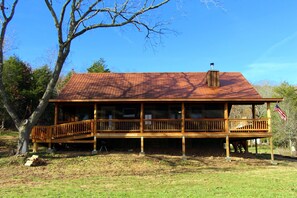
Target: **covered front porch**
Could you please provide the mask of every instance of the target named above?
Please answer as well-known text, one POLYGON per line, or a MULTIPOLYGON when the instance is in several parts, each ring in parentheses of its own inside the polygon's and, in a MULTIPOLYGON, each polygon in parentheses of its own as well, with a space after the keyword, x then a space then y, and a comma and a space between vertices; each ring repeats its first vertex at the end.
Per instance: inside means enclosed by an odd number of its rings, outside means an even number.
MULTIPOLYGON (((217 101, 219 102, 164 102, 160 103, 146 102, 129 102, 125 103, 117 102, 110 103, 104 102, 83 103, 79 102, 73 103, 55 103, 55 121, 54 125, 48 126, 35 126, 32 131, 31 136, 34 146, 34 150, 37 150, 37 143, 48 143, 50 149, 53 143, 91 143, 94 145, 93 152, 96 153, 98 139, 113 138, 140 138, 140 143, 141 153, 144 153, 144 139, 149 138, 180 138, 182 143, 182 152, 184 157, 186 154, 186 138, 219 138, 225 140, 226 145, 229 145, 231 139, 240 139, 271 138, 271 129, 270 102, 266 102, 266 118, 256 118, 256 105, 264 104, 260 101, 245 103, 239 101, 225 102, 217 101), (230 113, 234 105, 249 105, 250 109, 250 117, 234 118, 230 117, 230 113)), ((230 153, 229 146, 226 149, 226 156, 229 157, 230 153)))

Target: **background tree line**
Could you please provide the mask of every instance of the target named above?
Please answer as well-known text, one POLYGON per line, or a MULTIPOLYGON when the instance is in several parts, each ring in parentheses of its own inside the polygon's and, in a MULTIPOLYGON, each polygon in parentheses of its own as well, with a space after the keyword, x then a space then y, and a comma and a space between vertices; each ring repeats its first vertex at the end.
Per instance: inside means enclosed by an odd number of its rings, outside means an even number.
MULTIPOLYGON (((49 82, 52 75, 52 71, 48 65, 44 65, 33 70, 29 63, 22 61, 18 56, 12 56, 4 61, 3 72, 3 83, 5 86, 5 91, 7 92, 9 101, 14 105, 15 109, 18 109, 17 113, 19 117, 23 119, 27 119, 31 114, 33 109, 37 107, 39 101, 46 89, 46 87, 49 82)), ((3 106, 3 103, 0 97, 0 111, 1 129, 7 128, 14 129, 15 127, 10 117, 7 113, 3 106)), ((90 73, 95 73, 110 72, 106 63, 104 59, 100 58, 99 60, 94 62, 87 70, 90 73)), ((63 88, 75 72, 76 71, 72 70, 65 75, 61 75, 54 91, 51 98, 55 98, 56 96, 63 88)), ((49 103, 49 104, 45 111, 39 120, 39 124, 43 124, 48 125, 53 123, 53 119, 54 109, 53 105, 49 103)))
MULTIPOLYGON (((286 113, 287 117, 287 121, 282 120, 280 116, 277 112, 272 112, 272 131, 274 135, 274 144, 278 146, 290 147, 291 148, 292 146, 296 147, 297 139, 297 87, 286 82, 284 82, 279 85, 273 86, 268 84, 260 85, 255 86, 259 93, 264 97, 279 97, 284 98, 284 101, 279 104, 282 110, 286 113)), ((258 112, 260 112, 260 117, 265 116, 266 113, 264 109, 258 108, 258 112)))
MULTIPOLYGON (((30 64, 26 63, 16 56, 13 56, 4 61, 3 78, 3 82, 6 88, 10 101, 18 111, 19 117, 25 119, 32 113, 32 109, 36 108, 41 97, 44 92, 52 74, 51 70, 46 64, 33 70, 30 64)), ((282 120, 277 112, 272 112, 272 130, 274 134, 274 142, 276 146, 289 147, 296 146, 297 138, 297 91, 296 87, 286 82, 284 82, 279 85, 270 85, 268 82, 261 85, 253 85, 264 98, 281 97, 285 99, 279 106, 286 112, 288 119, 287 121, 282 120)), ((98 59, 100 60, 94 62, 86 71, 90 73, 94 73, 111 72, 103 58, 98 59)), ((73 69, 65 75, 60 76, 60 77, 52 97, 53 98, 60 92, 75 72, 73 69)), ((0 99, 0 110, 1 128, 5 127, 10 128, 14 127, 13 123, 3 107, 2 101, 0 99)), ((39 120, 39 124, 53 124, 53 105, 50 103, 45 112, 39 120)), ((237 115, 246 115, 246 118, 251 118, 251 107, 242 106, 232 108, 232 115, 235 119, 237 115)), ((256 108, 256 118, 266 118, 266 105, 258 105, 256 108)), ((272 104, 272 111, 275 104, 272 104)))

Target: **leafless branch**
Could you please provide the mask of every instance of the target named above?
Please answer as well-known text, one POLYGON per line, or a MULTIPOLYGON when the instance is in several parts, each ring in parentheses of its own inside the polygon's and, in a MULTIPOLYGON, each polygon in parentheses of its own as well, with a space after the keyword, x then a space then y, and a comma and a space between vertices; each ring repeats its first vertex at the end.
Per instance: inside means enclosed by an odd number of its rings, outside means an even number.
POLYGON ((113 5, 110 1, 107 6, 104 1, 100 0, 87 0, 67 0, 63 5, 60 12, 60 19, 57 18, 57 10, 55 10, 52 1, 48 0, 45 0, 46 4, 54 19, 54 21, 59 32, 60 43, 66 45, 74 39, 79 36, 93 29, 101 28, 118 27, 125 26, 129 24, 133 25, 139 30, 143 28, 147 31, 146 38, 149 38, 149 34, 160 34, 161 32, 158 25, 152 25, 145 22, 141 20, 143 15, 150 11, 154 10, 164 5, 171 0, 163 0, 159 1, 153 0, 146 0, 142 2, 141 1, 125 0, 120 4, 116 1, 113 5), (64 18, 69 15, 69 21, 66 28, 62 26, 65 25, 64 18), (62 32, 67 32, 67 36, 63 37, 62 32), (66 13, 66 10, 70 11, 70 13, 66 13))
POLYGON ((11 8, 6 8, 5 5, 5 0, 1 0, 1 7, 0 5, 1 10, 1 14, 3 18, 3 21, 1 21, 1 26, 0 43, 1 47, 0 48, 0 93, 3 104, 9 114, 14 121, 17 128, 19 127, 21 122, 20 119, 17 114, 16 111, 8 100, 8 97, 5 91, 5 89, 3 83, 3 47, 5 38, 6 30, 10 21, 11 21, 14 15, 18 0, 14 0, 13 4, 12 4, 11 8), (6 11, 7 9, 9 13, 7 16, 6 11))

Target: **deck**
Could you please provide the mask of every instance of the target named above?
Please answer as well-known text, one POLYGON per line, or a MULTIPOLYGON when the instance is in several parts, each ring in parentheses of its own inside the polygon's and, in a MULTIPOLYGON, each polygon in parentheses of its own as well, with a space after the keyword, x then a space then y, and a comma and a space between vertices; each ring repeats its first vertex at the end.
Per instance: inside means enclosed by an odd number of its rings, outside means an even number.
POLYGON ((185 119, 105 119, 99 119, 95 120, 87 120, 60 124, 49 126, 36 126, 32 129, 31 138, 33 142, 44 143, 93 143, 95 138, 183 138, 224 138, 227 136, 230 138, 256 138, 271 137, 271 133, 269 131, 268 119, 185 119))

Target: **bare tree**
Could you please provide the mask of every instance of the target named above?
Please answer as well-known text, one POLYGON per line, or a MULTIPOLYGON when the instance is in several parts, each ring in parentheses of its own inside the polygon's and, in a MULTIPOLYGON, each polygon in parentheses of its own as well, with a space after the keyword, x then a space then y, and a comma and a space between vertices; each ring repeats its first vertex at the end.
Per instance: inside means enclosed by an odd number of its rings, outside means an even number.
MULTIPOLYGON (((58 80, 62 68, 68 56, 71 49, 71 45, 73 40, 87 32, 95 29, 104 28, 118 27, 130 25, 134 26, 138 31, 145 31, 145 37, 150 39, 152 35, 162 35, 166 29, 164 29, 164 24, 158 21, 153 23, 150 23, 147 17, 148 13, 161 7, 168 3, 171 0, 145 0, 141 1, 131 0, 114 1, 92 0, 66 0, 62 1, 48 0, 43 0, 52 16, 57 31, 58 51, 55 63, 53 74, 45 92, 41 99, 37 107, 28 119, 22 120, 18 117, 16 111, 11 103, 7 100, 2 81, 3 57, 3 48, 1 46, 0 57, 0 92, 5 107, 7 111, 12 118, 19 132, 19 137, 17 154, 24 154, 28 152, 28 147, 30 132, 33 127, 37 122, 46 107, 58 80)), ((0 42, 3 47, 6 29, 10 21, 12 20, 18 0, 15 0, 11 7, 6 9, 5 4, 5 0, 1 0, 2 25, 0 42), (5 13, 9 11, 9 15, 5 13)))
POLYGON ((12 3, 11 7, 6 7, 5 0, 1 0, 0 5, 0 13, 1 11, 0 18, 1 27, 0 38, 0 95, 4 106, 8 113, 14 121, 17 128, 20 129, 21 125, 21 122, 17 115, 15 110, 9 102, 7 94, 5 93, 5 89, 3 83, 3 69, 4 55, 3 57, 4 51, 5 36, 6 34, 7 28, 13 17, 15 12, 16 7, 18 3, 18 0, 14 0, 12 3))

